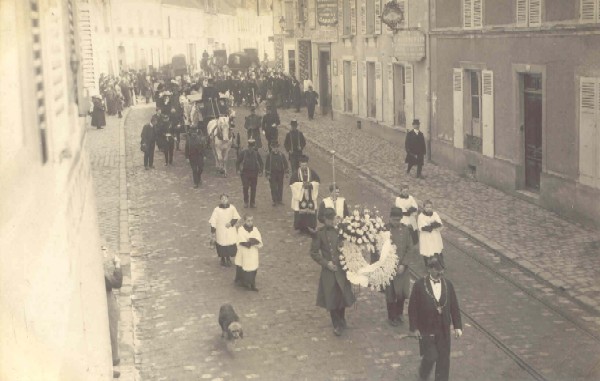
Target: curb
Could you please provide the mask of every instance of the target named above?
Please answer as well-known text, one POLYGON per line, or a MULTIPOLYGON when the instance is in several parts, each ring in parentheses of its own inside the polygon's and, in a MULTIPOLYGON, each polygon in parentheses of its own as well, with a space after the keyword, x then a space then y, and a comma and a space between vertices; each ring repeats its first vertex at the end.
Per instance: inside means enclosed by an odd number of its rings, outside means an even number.
MULTIPOLYGON (((468 238, 498 255, 502 256, 512 264, 539 281, 549 285, 558 291, 564 292, 571 298, 584 307, 600 314, 600 306, 596 306, 590 303, 591 301, 585 296, 582 297, 571 295, 567 289, 567 285, 553 274, 539 267, 533 263, 523 258, 494 241, 480 234, 465 226, 452 217, 438 211, 440 218, 453 228, 465 234, 468 238)), ((340 161, 374 181, 387 190, 393 192, 397 192, 396 188, 388 181, 358 166, 342 155, 336 152, 335 155, 340 161)), ((332 151, 326 147, 314 138, 305 136, 306 140, 311 142, 316 148, 330 155, 332 151)), ((285 129, 289 132, 290 126, 284 125, 285 129)))
POLYGON ((133 317, 133 310, 131 298, 133 284, 131 273, 131 248, 129 226, 129 200, 127 187, 125 127, 131 108, 131 107, 123 111, 123 118, 120 120, 119 127, 119 255, 122 259, 122 263, 129 267, 128 274, 124 274, 123 283, 120 301, 121 307, 120 329, 119 345, 121 354, 121 363, 119 367, 121 374, 119 380, 128 381, 133 381, 138 379, 134 361, 134 340, 133 335, 135 331, 135 325, 133 317), (131 353, 122 351, 125 346, 131 348, 131 353), (122 355, 127 353, 126 358, 122 355))

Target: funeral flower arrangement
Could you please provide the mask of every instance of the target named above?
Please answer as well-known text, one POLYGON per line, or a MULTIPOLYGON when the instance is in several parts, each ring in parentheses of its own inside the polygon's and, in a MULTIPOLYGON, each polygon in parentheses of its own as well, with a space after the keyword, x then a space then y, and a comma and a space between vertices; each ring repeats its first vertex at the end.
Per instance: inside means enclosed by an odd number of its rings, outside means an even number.
POLYGON ((378 290, 386 287, 394 277, 399 259, 396 254, 396 247, 391 243, 390 233, 387 229, 384 222, 376 209, 363 208, 356 206, 351 215, 343 219, 338 225, 338 231, 342 242, 340 262, 345 270, 349 281, 353 284, 378 290), (368 262, 364 256, 379 253, 379 259, 373 263, 368 262))

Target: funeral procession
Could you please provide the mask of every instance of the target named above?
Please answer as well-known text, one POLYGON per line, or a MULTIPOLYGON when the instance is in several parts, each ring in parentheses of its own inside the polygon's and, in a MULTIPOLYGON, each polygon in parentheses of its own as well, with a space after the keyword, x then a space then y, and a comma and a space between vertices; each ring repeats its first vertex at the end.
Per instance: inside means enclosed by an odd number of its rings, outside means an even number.
POLYGON ((245 380, 288 381, 575 381, 600 380, 600 0, 1 0, 0 4, 2 55, 2 101, 0 155, 0 381, 240 381, 245 380))

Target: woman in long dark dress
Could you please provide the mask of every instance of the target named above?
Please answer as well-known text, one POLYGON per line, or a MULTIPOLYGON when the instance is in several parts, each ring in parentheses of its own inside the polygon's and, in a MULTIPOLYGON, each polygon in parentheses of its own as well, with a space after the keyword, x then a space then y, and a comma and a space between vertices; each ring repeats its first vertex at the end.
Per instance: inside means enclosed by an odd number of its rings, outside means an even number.
POLYGON ((92 111, 90 112, 91 118, 91 125, 98 129, 102 129, 106 125, 105 108, 102 100, 99 96, 95 95, 92 98, 92 111))

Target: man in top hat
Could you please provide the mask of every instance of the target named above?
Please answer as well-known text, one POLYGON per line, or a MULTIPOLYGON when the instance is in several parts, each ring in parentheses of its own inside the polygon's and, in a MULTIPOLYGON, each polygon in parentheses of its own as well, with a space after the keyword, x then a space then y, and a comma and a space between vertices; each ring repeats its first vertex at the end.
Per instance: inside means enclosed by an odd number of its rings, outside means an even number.
POLYGON ((300 166, 297 170, 292 172, 290 180, 290 185, 292 197, 291 202, 291 207, 294 211, 294 229, 308 233, 314 233, 317 225, 316 211, 320 180, 319 176, 315 171, 308 167, 308 157, 303 155, 299 158, 300 166))
POLYGON ((323 199, 319 207, 318 212, 318 219, 320 223, 325 223, 324 211, 329 208, 333 209, 336 213, 336 218, 339 220, 350 215, 345 198, 340 196, 340 187, 334 183, 329 186, 330 196, 323 199))
POLYGON ((291 130, 286 135, 284 143, 284 146, 288 154, 289 159, 291 167, 292 173, 296 172, 299 166, 299 158, 304 153, 302 153, 306 143, 303 133, 298 130, 298 123, 296 119, 292 119, 291 124, 291 130))
POLYGON ((312 86, 308 86, 308 90, 305 93, 305 100, 308 112, 308 116, 310 120, 314 119, 314 113, 316 104, 317 106, 318 100, 318 92, 314 91, 312 86))
POLYGON ((389 325, 396 326, 403 322, 404 304, 405 300, 410 296, 410 274, 408 270, 408 264, 410 261, 410 256, 413 252, 412 240, 410 236, 409 228, 401 222, 404 215, 402 208, 392 207, 390 213, 390 218, 387 227, 390 232, 390 238, 392 243, 396 248, 396 254, 399 259, 395 274, 391 282, 385 289, 389 325))
POLYGON ((453 284, 443 277, 444 269, 437 259, 432 259, 428 264, 428 274, 415 282, 410 298, 408 309, 409 319, 409 328, 411 332, 415 332, 420 341, 420 354, 422 358, 419 370, 419 376, 421 380, 426 380, 429 376, 435 363, 435 381, 445 381, 449 379, 450 357, 451 340, 450 335, 450 325, 453 325, 456 339, 462 335, 462 324, 458 301, 453 284))
POLYGON ((282 205, 283 183, 284 175, 289 173, 288 163, 285 157, 279 149, 279 143, 275 140, 270 147, 270 151, 267 155, 265 163, 265 174, 270 184, 273 206, 282 205))
POLYGON ((278 135, 277 126, 280 125, 280 119, 276 109, 273 105, 267 108, 267 113, 263 116, 262 121, 262 128, 264 132, 268 147, 270 152, 270 144, 273 142, 278 140, 278 135))
POLYGON ((407 170, 407 174, 409 174, 413 166, 417 165, 417 178, 423 178, 421 173, 424 162, 424 157, 426 153, 426 145, 424 136, 420 129, 420 123, 418 119, 414 119, 412 125, 413 129, 406 134, 405 144, 406 156, 405 161, 408 165, 407 170))
POLYGON ((256 107, 252 106, 250 108, 250 115, 245 117, 244 127, 247 131, 247 135, 248 139, 254 139, 256 143, 255 147, 258 149, 262 148, 262 142, 261 137, 260 130, 262 119, 260 116, 256 115, 256 107))
POLYGON ((255 202, 257 182, 258 176, 262 174, 263 168, 263 162, 260 154, 256 148, 254 139, 250 138, 248 141, 248 148, 240 152, 236 162, 236 169, 240 174, 243 188, 244 206, 246 208, 255 208, 255 202), (250 196, 249 198, 248 191, 250 188, 250 196))
POLYGON ((355 301, 355 297, 352 290, 352 287, 340 262, 339 256, 339 237, 335 221, 336 212, 332 208, 328 208, 323 212, 325 225, 318 230, 313 238, 310 251, 311 258, 321 266, 321 270, 316 305, 329 310, 334 329, 334 334, 339 337, 347 326, 345 316, 345 308, 351 306, 355 301))

